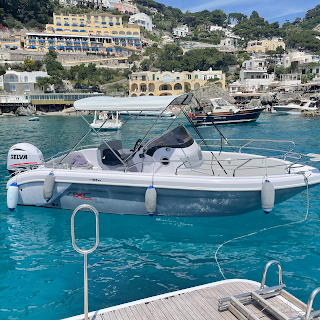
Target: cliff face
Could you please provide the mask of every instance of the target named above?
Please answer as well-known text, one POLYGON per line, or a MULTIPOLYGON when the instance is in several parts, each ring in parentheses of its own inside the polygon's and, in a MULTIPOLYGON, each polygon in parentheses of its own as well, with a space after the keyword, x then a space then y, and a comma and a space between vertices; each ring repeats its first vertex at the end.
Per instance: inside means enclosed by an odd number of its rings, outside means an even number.
POLYGON ((203 99, 222 98, 231 103, 234 104, 235 102, 234 98, 230 96, 230 94, 222 89, 217 85, 213 83, 212 84, 208 84, 196 90, 192 91, 194 95, 199 101, 203 99))

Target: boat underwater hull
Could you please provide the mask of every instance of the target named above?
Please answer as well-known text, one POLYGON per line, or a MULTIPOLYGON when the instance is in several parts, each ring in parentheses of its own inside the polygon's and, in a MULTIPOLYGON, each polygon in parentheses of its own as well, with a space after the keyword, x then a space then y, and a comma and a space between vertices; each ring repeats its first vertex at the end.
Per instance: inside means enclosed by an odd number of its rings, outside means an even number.
MULTIPOLYGON (((48 202, 44 201, 42 196, 43 190, 43 183, 39 182, 31 182, 19 186, 20 191, 18 200, 18 204, 23 205, 32 205, 44 207, 73 210, 78 206, 82 204, 89 204, 93 206, 100 212, 117 214, 148 215, 145 204, 145 197, 146 187, 103 185, 68 183, 56 183, 53 198, 48 202)), ((157 205, 155 215, 190 217, 212 217, 237 215, 261 209, 261 190, 243 191, 217 191, 191 190, 167 188, 160 188, 155 186, 157 194, 157 205)), ((275 190, 275 204, 280 203, 297 194, 304 190, 306 186, 281 189, 275 190)))
POLYGON ((208 115, 198 115, 193 116, 192 121, 194 125, 199 126, 203 125, 222 124, 236 123, 247 122, 252 122, 257 120, 264 108, 258 108, 260 109, 244 110, 243 110, 237 113, 214 114, 208 115))

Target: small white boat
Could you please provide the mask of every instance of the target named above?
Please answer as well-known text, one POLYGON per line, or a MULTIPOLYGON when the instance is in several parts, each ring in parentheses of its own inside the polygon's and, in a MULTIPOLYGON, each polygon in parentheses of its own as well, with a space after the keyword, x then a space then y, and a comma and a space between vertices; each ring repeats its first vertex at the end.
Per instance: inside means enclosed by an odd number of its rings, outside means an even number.
POLYGON ((159 117, 162 119, 175 119, 176 117, 174 113, 170 111, 131 111, 129 112, 121 112, 120 115, 126 117, 126 116, 130 116, 133 118, 144 119, 148 119, 152 118, 156 119, 159 117))
POLYGON ((293 100, 287 105, 281 105, 273 106, 273 108, 277 113, 282 114, 287 114, 300 115, 304 111, 314 111, 318 110, 317 103, 316 101, 310 100, 293 100))
POLYGON ((39 121, 39 117, 29 117, 29 119, 27 120, 32 121, 39 121))
MULTIPOLYGON (((195 126, 200 139, 194 139, 183 124, 173 125, 171 120, 166 128, 161 124, 162 133, 155 136, 148 136, 156 131, 152 130, 157 123, 156 119, 138 139, 134 145, 130 145, 127 139, 110 141, 104 139, 97 129, 91 128, 102 140, 102 145, 95 147, 84 146, 79 150, 75 149, 82 139, 64 155, 59 154, 44 162, 41 151, 31 144, 23 143, 13 145, 8 152, 7 168, 13 175, 7 184, 10 209, 14 209, 15 205, 30 205, 73 210, 81 204, 93 204, 99 212, 122 214, 145 215, 151 214, 174 216, 221 216, 241 214, 263 208, 267 214, 276 205, 310 187, 320 184, 320 171, 309 165, 309 161, 320 161, 320 155, 314 154, 303 155, 293 152, 294 143, 281 152, 279 145, 285 141, 226 139, 221 133, 221 139, 204 139, 195 126)), ((170 105, 180 106, 188 120, 192 123, 184 108, 192 103, 199 104, 190 93, 175 96, 114 98, 110 97, 92 97, 75 101, 74 106, 79 115, 86 121, 81 112, 86 111, 164 111, 170 105)))
POLYGON ((98 130, 116 130, 121 129, 121 128, 123 124, 120 117, 119 116, 119 112, 103 112, 103 111, 99 113, 99 117, 97 117, 97 110, 96 112, 95 110, 93 123, 90 124, 91 127, 98 130))

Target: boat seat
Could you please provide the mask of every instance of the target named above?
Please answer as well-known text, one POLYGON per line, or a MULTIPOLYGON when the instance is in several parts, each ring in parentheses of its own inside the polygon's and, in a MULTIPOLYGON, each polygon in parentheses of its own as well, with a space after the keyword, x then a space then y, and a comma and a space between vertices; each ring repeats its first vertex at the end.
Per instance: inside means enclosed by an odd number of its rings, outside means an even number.
MULTIPOLYGON (((123 149, 121 140, 116 140, 107 142, 109 146, 108 147, 105 143, 101 144, 97 150, 97 158, 99 166, 103 169, 111 170, 122 170, 126 167, 120 160, 126 160, 130 154, 125 153, 123 149), (112 148, 112 150, 109 149, 112 148)), ((127 166, 132 167, 127 171, 134 172, 138 171, 136 167, 132 165, 134 164, 131 159, 126 162, 127 166)))
POLYGON ((50 161, 45 164, 46 167, 50 167, 53 166, 57 167, 62 166, 67 164, 74 168, 85 169, 89 169, 93 167, 93 164, 88 161, 85 155, 80 151, 72 151, 68 156, 63 159, 64 155, 50 161))

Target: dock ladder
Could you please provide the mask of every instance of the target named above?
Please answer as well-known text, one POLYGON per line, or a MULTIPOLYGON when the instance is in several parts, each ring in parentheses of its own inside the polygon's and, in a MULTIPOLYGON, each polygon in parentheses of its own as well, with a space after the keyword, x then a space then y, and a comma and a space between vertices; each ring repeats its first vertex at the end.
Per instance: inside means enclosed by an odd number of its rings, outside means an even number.
POLYGON ((262 313, 264 319, 291 320, 305 320, 320 319, 320 310, 314 311, 312 308, 313 301, 318 292, 320 292, 320 287, 316 288, 310 295, 307 305, 283 289, 287 286, 282 283, 282 268, 280 263, 275 260, 271 260, 265 266, 261 283, 260 290, 250 292, 230 297, 220 299, 218 307, 219 311, 229 310, 234 316, 240 320, 260 320, 261 317, 248 306, 252 304, 259 308, 257 310, 264 313, 262 313), (287 300, 287 302, 292 304, 301 310, 302 310, 301 315, 292 317, 285 314, 274 305, 268 301, 268 299, 276 296, 280 296, 287 300), (279 275, 279 283, 277 286, 269 287, 265 287, 266 276, 268 268, 274 264, 278 265, 279 275), (259 310, 261 306, 263 310, 259 310), (272 316, 268 318, 268 314, 272 316))

